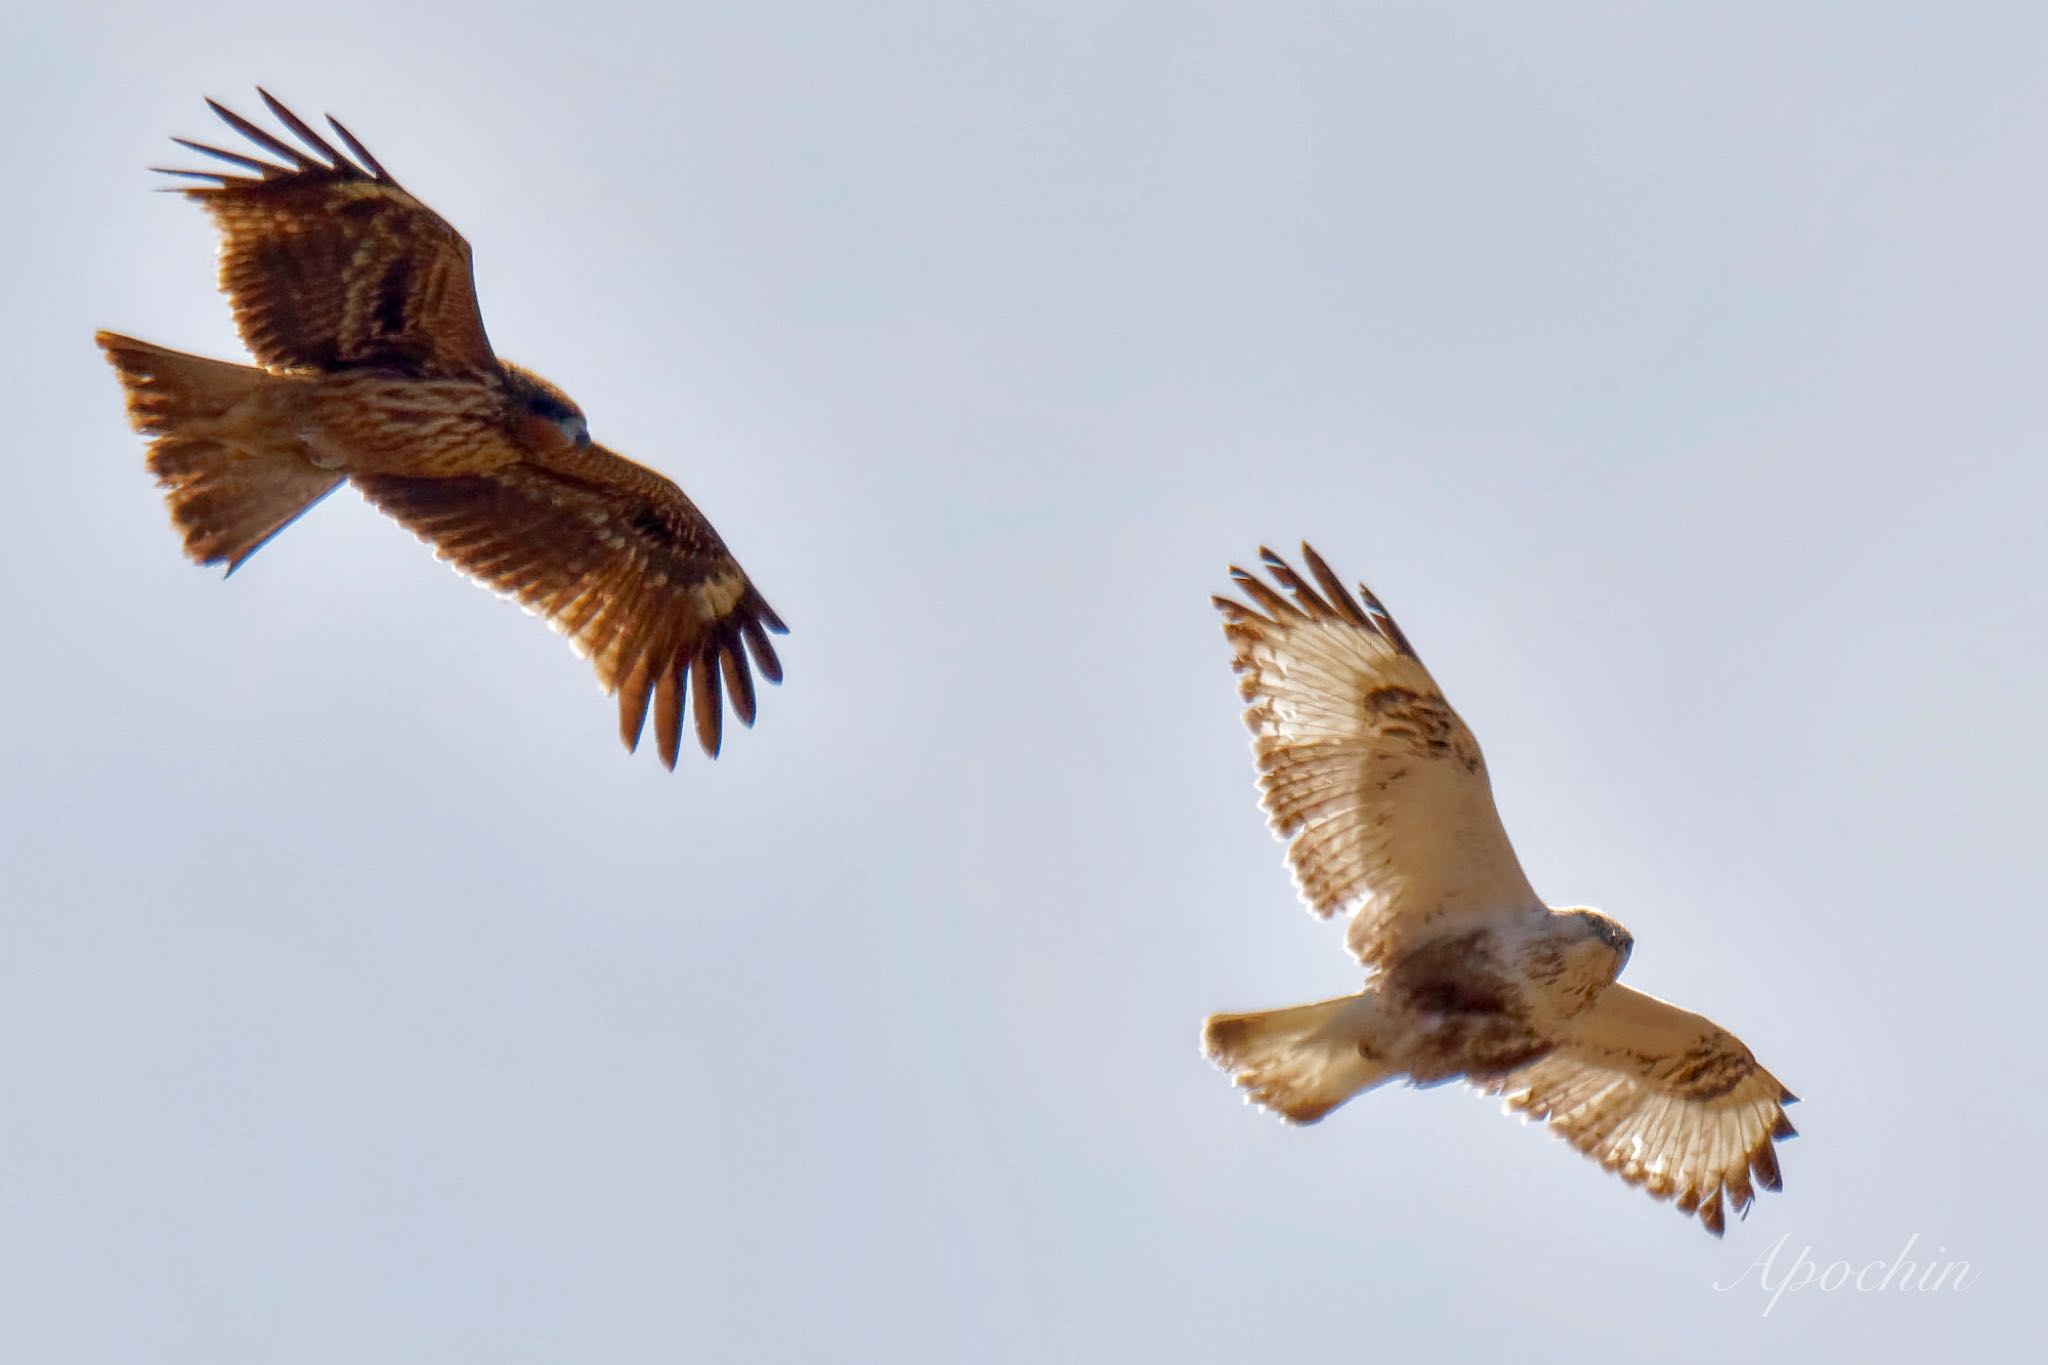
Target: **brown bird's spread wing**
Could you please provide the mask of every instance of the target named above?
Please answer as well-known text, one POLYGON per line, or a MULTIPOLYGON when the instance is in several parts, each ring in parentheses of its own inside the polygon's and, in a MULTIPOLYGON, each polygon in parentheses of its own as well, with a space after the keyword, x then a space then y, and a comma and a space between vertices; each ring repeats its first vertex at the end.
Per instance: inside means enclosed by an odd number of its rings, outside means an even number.
POLYGON ((662 761, 672 769, 678 757, 685 693, 693 689, 695 729, 704 752, 716 757, 721 740, 721 691, 742 723, 752 725, 756 696, 747 656, 769 682, 781 681, 781 668, 766 633, 786 631, 706 519, 671 481, 601 447, 595 446, 550 468, 522 464, 491 474, 444 478, 365 474, 353 480, 369 500, 434 546, 440 558, 484 585, 511 596, 545 618, 593 662, 602 687, 619 698, 622 740, 635 749, 651 702, 662 761))
POLYGON ((1574 1021, 1573 1033, 1546 1055, 1485 1084, 1486 1089, 1503 1094, 1509 1107, 1547 1121, 1579 1150, 1658 1199, 1675 1198, 1681 1213, 1697 1213, 1706 1229, 1718 1236, 1725 1230, 1725 1207, 1746 1215, 1756 1185, 1775 1192, 1782 1184, 1773 1142, 1796 1134, 1782 1107, 1797 1100, 1736 1038, 1702 1017, 1616 983, 1574 1021))
POLYGON ((348 151, 339 150, 275 99, 258 90, 273 115, 305 145, 303 150, 211 100, 207 102, 222 119, 275 161, 175 138, 181 145, 239 167, 239 174, 166 169, 167 174, 217 182, 181 191, 207 208, 222 235, 221 288, 229 295, 242 338, 261 366, 277 369, 388 365, 437 376, 475 373, 492 367, 493 357, 475 298, 469 245, 451 225, 403 189, 343 126, 327 120, 348 151))
POLYGON ((1282 592, 1235 565, 1231 576, 1250 604, 1216 596, 1247 709, 1264 808, 1287 849, 1298 890, 1314 914, 1353 913, 1347 944, 1366 964, 1382 964, 1401 935, 1439 916, 1463 912, 1543 914, 1498 818, 1479 745, 1446 700, 1385 608, 1363 585, 1356 599, 1306 544, 1302 552, 1321 592, 1268 549, 1262 562, 1282 592))

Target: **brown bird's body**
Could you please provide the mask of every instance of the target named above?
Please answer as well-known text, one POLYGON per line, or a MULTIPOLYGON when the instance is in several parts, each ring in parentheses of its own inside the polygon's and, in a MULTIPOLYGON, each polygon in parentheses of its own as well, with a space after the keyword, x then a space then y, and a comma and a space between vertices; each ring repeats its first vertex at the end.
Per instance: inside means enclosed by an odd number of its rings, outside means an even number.
POLYGON ((151 440, 150 461, 192 559, 236 567, 344 480, 427 542, 454 567, 544 616, 593 662, 602 685, 619 698, 622 740, 635 747, 651 704, 663 762, 675 765, 685 693, 691 693, 698 740, 709 755, 720 748, 722 695, 745 724, 755 717, 754 669, 778 682, 781 668, 766 634, 785 629, 701 513, 671 481, 590 441, 583 413, 558 389, 492 352, 474 296, 468 244, 439 216, 408 194, 340 124, 329 121, 346 155, 264 92, 265 104, 305 146, 303 151, 214 103, 220 116, 276 162, 178 140, 248 173, 168 172, 217 183, 184 191, 209 209, 223 235, 221 278, 255 367, 188 355, 106 332, 97 337, 126 385, 132 421, 151 440))

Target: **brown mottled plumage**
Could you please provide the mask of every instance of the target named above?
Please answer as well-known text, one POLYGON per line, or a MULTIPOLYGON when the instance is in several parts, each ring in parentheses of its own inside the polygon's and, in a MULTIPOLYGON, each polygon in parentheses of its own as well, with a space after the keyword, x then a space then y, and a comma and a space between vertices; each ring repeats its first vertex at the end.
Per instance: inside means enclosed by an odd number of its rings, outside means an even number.
POLYGON ((208 209, 222 235, 221 282, 256 367, 204 359, 102 331, 97 337, 125 384, 132 423, 151 439, 149 459, 192 559, 236 567, 344 480, 435 548, 450 565, 545 617, 593 662, 602 686, 618 696, 622 740, 636 748, 651 702, 662 762, 678 760, 685 693, 692 691, 696 736, 707 755, 719 752, 723 695, 744 724, 756 715, 752 666, 773 683, 782 673, 767 634, 786 630, 703 515, 669 479, 591 442, 583 415, 559 389, 493 354, 475 299, 469 245, 446 221, 404 190, 342 125, 328 121, 344 152, 262 90, 262 100, 303 148, 208 100, 222 119, 273 160, 174 139, 237 168, 237 172, 166 171, 210 183, 182 191, 208 209))
POLYGON ((1425 1085, 1461 1078, 1550 1125, 1604 1167, 1723 1233, 1726 1212, 1746 1213, 1756 1188, 1781 1187, 1773 1141, 1794 1135, 1782 1105, 1795 1099, 1736 1038, 1705 1019, 1616 983, 1633 941, 1621 925, 1591 909, 1548 909, 1527 882, 1499 820, 1479 747, 1382 604, 1362 585, 1356 598, 1306 544, 1302 548, 1314 585, 1269 550, 1261 553, 1275 587, 1237 567, 1231 576, 1250 603, 1218 597, 1247 709, 1263 802, 1309 908, 1321 918, 1349 912, 1348 946, 1372 973, 1361 994, 1290 1009, 1209 1018, 1203 1050, 1259 1103, 1298 1123, 1314 1122, 1360 1092, 1399 1077, 1425 1085))

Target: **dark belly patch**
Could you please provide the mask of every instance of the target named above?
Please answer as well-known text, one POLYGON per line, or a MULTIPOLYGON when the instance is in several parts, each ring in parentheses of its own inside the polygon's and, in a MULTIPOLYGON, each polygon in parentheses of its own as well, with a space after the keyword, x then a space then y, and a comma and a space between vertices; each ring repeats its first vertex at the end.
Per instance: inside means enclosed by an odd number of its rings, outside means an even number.
POLYGON ((1484 1076, 1501 1073, 1543 1054, 1552 1044, 1530 1026, 1519 985, 1503 976, 1492 933, 1482 930, 1428 942, 1389 966, 1386 989, 1416 1021, 1408 1067, 1417 1083, 1426 1084, 1465 1075, 1484 1076))

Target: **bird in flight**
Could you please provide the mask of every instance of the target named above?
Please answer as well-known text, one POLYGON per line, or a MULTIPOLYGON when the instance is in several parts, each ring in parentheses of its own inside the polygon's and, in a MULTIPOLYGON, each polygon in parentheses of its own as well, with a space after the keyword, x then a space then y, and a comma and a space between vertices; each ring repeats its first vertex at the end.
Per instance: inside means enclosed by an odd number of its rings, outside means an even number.
POLYGON ((721 742, 722 695, 745 725, 755 718, 753 668, 772 683, 782 672, 767 633, 787 630, 705 517, 672 481, 591 441, 584 413, 558 388, 494 354, 475 299, 469 243, 445 220, 405 190, 341 123, 327 119, 340 148, 261 89, 261 99, 300 147, 209 99, 208 105, 261 156, 174 138, 233 170, 163 172, 203 183, 181 189, 209 211, 221 236, 220 281, 255 366, 206 359, 103 331, 96 336, 125 386, 127 406, 191 559, 226 564, 228 573, 344 481, 433 547, 454 568, 545 618, 593 663, 601 686, 618 699, 621 739, 636 749, 651 704, 661 760, 674 768, 687 694, 700 747, 715 757, 721 742))
POLYGON ((1361 993, 1315 1004, 1207 1019, 1203 1050, 1260 1104, 1297 1123, 1314 1123, 1357 1094, 1400 1077, 1420 1086, 1461 1079, 1550 1125, 1588 1157, 1722 1234, 1727 1210, 1745 1215, 1756 1187, 1782 1187, 1773 1141, 1795 1134, 1782 1106, 1796 1099, 1733 1035, 1702 1017, 1617 983, 1633 943, 1623 926, 1591 908, 1549 909, 1528 883, 1496 812, 1481 750, 1386 609, 1362 584, 1355 598, 1312 548, 1301 547, 1313 583, 1268 549, 1261 552, 1271 584, 1237 566, 1230 573, 1245 601, 1216 596, 1251 730, 1263 807, 1286 848, 1299 895, 1319 918, 1349 913, 1348 946, 1370 973, 1361 993))

